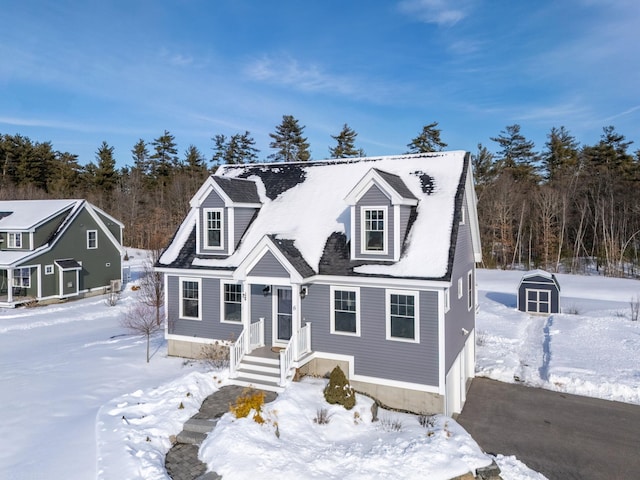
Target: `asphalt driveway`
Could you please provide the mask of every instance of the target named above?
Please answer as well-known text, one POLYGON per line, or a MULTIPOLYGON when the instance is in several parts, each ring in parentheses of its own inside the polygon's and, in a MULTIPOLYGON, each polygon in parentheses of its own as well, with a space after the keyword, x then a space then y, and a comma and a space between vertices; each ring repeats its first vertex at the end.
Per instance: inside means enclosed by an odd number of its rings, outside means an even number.
POLYGON ((640 478, 640 406, 566 394, 494 381, 484 378, 474 378, 463 411, 457 420, 473 437, 486 452, 515 456, 533 469, 540 472, 551 480, 616 480, 640 478))

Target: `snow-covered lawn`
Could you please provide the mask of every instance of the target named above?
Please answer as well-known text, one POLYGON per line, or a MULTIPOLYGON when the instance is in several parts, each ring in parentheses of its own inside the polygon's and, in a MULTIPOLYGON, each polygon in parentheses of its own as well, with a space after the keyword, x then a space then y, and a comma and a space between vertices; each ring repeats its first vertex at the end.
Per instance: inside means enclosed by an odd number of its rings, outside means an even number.
POLYGON ((531 316, 516 310, 516 291, 522 272, 487 270, 478 270, 478 282, 480 311, 477 320, 476 374, 505 382, 521 382, 533 386, 575 394, 625 402, 640 404, 640 322, 630 320, 630 300, 640 294, 640 281, 589 276, 557 275, 561 288, 561 306, 564 313, 548 316, 531 316))
MULTIPOLYGON (((163 458, 170 445, 169 436, 179 433, 183 422, 195 412, 204 398, 225 383, 227 372, 207 372, 205 365, 166 357, 166 345, 161 335, 153 337, 151 364, 145 363, 145 339, 129 334, 118 325, 124 310, 135 301, 129 288, 115 307, 108 307, 100 297, 32 309, 0 310, 0 479, 46 478, 167 479, 163 458)), ((265 478, 325 478, 445 478, 487 464, 490 460, 455 421, 439 415, 433 427, 421 427, 416 416, 380 411, 381 422, 371 423, 371 400, 360 395, 353 411, 323 404, 321 380, 308 379, 293 385, 266 409, 269 422, 263 426, 226 415, 202 447, 201 457, 227 478, 254 477, 257 471, 265 478), (328 408, 332 418, 326 426, 312 422, 319 408, 328 408), (275 436, 275 422, 280 436, 275 436)), ((478 321, 478 373, 508 382, 519 381, 556 390, 640 403, 640 323, 627 320, 630 298, 640 292, 640 281, 558 276, 563 290, 563 306, 579 313, 531 318, 515 311, 515 292, 520 272, 479 271, 480 309, 478 321)), ((543 479, 514 458, 496 456, 506 479, 543 479)), ((135 252, 133 272, 139 271, 143 253, 135 252)))

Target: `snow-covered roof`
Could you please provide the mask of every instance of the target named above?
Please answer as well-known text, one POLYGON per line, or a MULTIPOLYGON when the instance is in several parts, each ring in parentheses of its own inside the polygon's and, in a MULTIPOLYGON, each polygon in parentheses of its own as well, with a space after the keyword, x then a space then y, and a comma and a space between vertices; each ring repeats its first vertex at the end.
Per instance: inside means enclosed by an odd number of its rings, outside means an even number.
POLYGON ((28 231, 33 229, 38 225, 48 219, 68 209, 77 204, 81 200, 8 200, 4 201, 0 201, 0 231, 28 231))
MULTIPOLYGON (((350 206, 346 198, 358 182, 373 169, 383 173, 384 177, 405 197, 418 199, 417 214, 405 241, 403 253, 399 261, 352 265, 351 274, 362 274, 439 279, 448 274, 453 223, 458 193, 465 186, 465 151, 453 151, 422 154, 292 163, 232 165, 220 167, 215 175, 230 178, 244 178, 255 182, 262 205, 257 216, 248 229, 236 251, 227 258, 190 255, 188 265, 180 265, 181 268, 235 268, 264 236, 269 235, 276 239, 292 241, 292 245, 316 273, 320 272, 321 259, 326 260, 328 240, 341 233, 347 242, 350 235, 350 206)), ((185 258, 185 246, 193 233, 197 217, 192 209, 158 263, 170 267, 180 255, 185 258)))

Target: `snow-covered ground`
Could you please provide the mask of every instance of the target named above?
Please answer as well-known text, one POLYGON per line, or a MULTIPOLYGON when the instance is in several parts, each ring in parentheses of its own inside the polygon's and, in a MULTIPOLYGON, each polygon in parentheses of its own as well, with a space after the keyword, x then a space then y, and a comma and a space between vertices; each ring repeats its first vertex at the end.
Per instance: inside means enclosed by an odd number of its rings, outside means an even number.
POLYGON ((516 310, 516 290, 523 272, 512 271, 479 270, 477 275, 480 310, 477 321, 476 374, 505 382, 522 382, 528 385, 575 394, 625 402, 640 404, 640 321, 631 321, 630 301, 640 295, 640 281, 592 276, 557 275, 561 288, 561 306, 564 313, 547 316, 531 316, 516 310))
MULTIPOLYGON (((202 400, 226 382, 226 372, 208 372, 205 365, 166 357, 166 346, 160 334, 153 339, 151 363, 145 363, 145 339, 128 334, 119 324, 124 311, 136 300, 129 288, 115 307, 108 307, 101 297, 30 309, 0 310, 0 479, 52 478, 77 479, 167 479, 162 463, 170 444, 168 436, 178 434, 183 422, 197 410, 202 400)), ((380 411, 381 422, 370 423, 370 399, 360 396, 355 410, 348 411, 322 403, 322 380, 306 380, 291 387, 266 409, 269 422, 264 427, 226 415, 202 447, 201 456, 210 466, 231 479, 275 474, 274 478, 309 478, 447 478, 491 461, 455 421, 439 415, 431 428, 421 427, 416 416, 380 411), (312 422, 319 408, 327 408, 332 416, 327 426, 312 422), (280 436, 275 435, 275 422, 280 436)), ((637 403, 640 380, 640 323, 628 320, 630 298, 640 292, 640 282, 592 277, 558 276, 563 290, 563 307, 579 313, 555 315, 549 320, 515 312, 515 292, 520 272, 479 271, 480 309, 478 321, 478 373, 508 382, 516 381, 576 393, 637 403)), ((496 456, 505 480, 544 479, 513 457, 496 456)), ((143 259, 143 253, 131 251, 134 279, 143 259)))

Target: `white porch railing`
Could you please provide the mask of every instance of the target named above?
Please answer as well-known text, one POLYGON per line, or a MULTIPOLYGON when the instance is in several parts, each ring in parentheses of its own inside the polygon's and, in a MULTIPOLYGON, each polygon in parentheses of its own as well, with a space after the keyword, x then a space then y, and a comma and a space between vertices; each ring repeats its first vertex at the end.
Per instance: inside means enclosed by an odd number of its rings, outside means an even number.
POLYGON ((247 342, 247 329, 243 329, 236 342, 231 344, 229 353, 230 367, 230 377, 235 379, 237 368, 245 354, 252 351, 255 348, 264 346, 264 318, 260 318, 259 321, 251 324, 248 330, 249 334, 248 343, 247 342))
POLYGON ((258 322, 250 324, 250 332, 249 339, 250 349, 261 347, 265 345, 264 340, 264 318, 260 318, 258 322))
POLYGON ((245 339, 247 330, 243 329, 237 340, 231 344, 229 351, 230 371, 230 378, 234 378, 237 376, 236 373, 237 368, 240 363, 246 352, 246 343, 245 339))
POLYGON ((288 375, 293 366, 294 361, 299 360, 302 355, 311 352, 311 325, 308 321, 300 330, 296 332, 294 331, 291 338, 288 343, 286 349, 280 352, 280 386, 285 386, 288 375))

